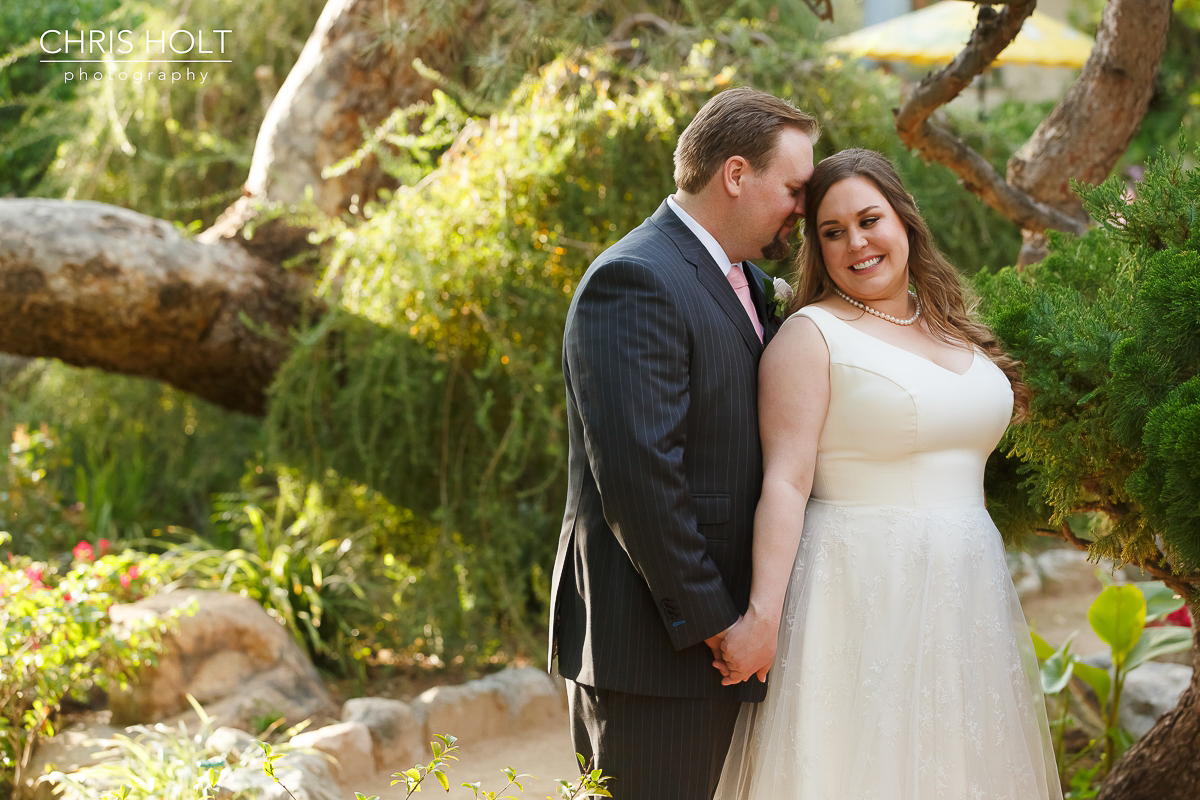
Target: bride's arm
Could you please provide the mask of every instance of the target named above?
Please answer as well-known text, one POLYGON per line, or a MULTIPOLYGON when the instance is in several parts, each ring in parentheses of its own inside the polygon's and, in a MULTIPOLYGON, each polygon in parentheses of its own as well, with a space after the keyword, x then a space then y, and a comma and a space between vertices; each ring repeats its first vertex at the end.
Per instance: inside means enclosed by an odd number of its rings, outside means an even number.
POLYGON ((759 371, 759 419, 764 458, 764 482, 754 521, 753 574, 750 602, 746 613, 729 632, 721 649, 731 674, 722 683, 733 684, 756 674, 762 681, 773 663, 783 603, 802 529, 805 508, 812 485, 819 437, 828 411, 830 394, 828 347, 815 323, 803 316, 784 325, 763 354, 759 371))

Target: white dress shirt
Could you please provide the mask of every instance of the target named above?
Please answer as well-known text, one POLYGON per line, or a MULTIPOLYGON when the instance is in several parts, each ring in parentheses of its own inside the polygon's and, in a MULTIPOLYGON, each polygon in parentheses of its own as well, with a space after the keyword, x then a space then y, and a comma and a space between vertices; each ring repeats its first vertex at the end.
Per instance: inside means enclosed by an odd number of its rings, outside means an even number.
POLYGON ((727 279, 729 271, 733 265, 721 246, 713 236, 693 218, 674 200, 673 196, 668 196, 666 202, 671 209, 681 220, 706 248, 727 279))

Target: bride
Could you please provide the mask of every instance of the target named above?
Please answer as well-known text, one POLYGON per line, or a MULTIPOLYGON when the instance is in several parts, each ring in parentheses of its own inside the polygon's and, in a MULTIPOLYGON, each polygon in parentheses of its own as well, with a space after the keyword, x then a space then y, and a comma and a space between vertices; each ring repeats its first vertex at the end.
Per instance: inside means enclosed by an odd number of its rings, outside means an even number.
POLYGON ((766 474, 755 520, 751 606, 724 640, 725 682, 771 677, 764 703, 743 706, 716 800, 1044 800, 1061 798, 1030 639, 1008 572, 1000 536, 984 508, 983 465, 1013 416, 1027 407, 1027 392, 1016 367, 987 328, 970 318, 957 272, 941 255, 890 162, 875 152, 855 149, 822 160, 807 188, 805 238, 799 271, 798 311, 789 318, 761 358, 760 419, 766 474))

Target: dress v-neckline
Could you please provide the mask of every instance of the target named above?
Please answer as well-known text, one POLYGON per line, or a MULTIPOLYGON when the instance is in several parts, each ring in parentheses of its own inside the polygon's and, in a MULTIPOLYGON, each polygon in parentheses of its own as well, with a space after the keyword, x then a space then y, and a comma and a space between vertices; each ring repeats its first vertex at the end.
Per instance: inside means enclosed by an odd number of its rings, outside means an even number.
POLYGON ((960 373, 916 353, 861 330, 837 316, 830 311, 819 306, 814 305, 806 307, 819 310, 831 318, 837 321, 858 334, 897 351, 904 353, 935 368, 960 378, 965 377, 974 367, 979 355, 978 349, 972 348, 972 360, 965 370, 960 373))

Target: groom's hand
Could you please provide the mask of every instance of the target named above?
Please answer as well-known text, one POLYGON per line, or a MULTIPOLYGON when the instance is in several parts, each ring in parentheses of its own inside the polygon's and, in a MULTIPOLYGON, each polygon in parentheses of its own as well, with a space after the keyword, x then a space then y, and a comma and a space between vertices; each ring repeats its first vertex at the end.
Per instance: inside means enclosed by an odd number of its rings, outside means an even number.
POLYGON ((778 620, 759 615, 752 606, 725 634, 721 646, 721 656, 726 668, 723 672, 723 685, 731 685, 757 676, 760 681, 764 681, 774 661, 778 632, 778 620))
POLYGON ((714 657, 713 666, 720 671, 723 677, 723 684, 730 674, 722 653, 722 646, 725 638, 734 625, 729 628, 704 640, 712 651, 714 657))

